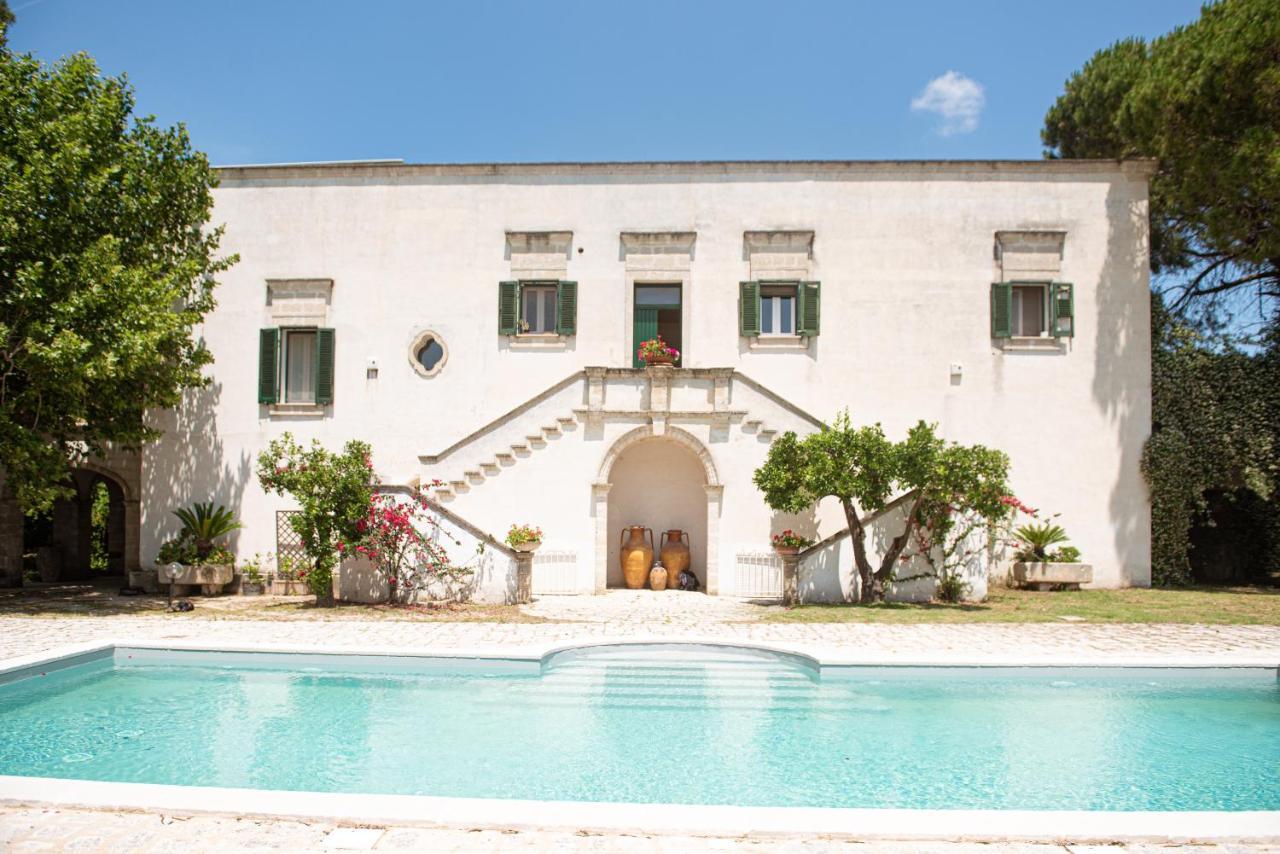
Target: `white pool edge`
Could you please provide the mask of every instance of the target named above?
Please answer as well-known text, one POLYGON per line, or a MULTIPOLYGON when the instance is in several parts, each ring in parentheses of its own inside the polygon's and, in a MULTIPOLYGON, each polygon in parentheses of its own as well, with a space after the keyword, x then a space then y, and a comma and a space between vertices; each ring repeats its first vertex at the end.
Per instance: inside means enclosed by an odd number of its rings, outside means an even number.
POLYGON ((1123 841, 1280 840, 1280 812, 1134 812, 856 809, 600 803, 278 791, 0 776, 0 804, 318 820, 344 823, 555 830, 719 836, 782 835, 812 835, 859 838, 920 839, 1123 841))
MULTIPOLYGON (((0 804, 321 820, 356 823, 708 835, 817 835, 859 838, 923 839, 1121 841, 1280 840, 1280 811, 1107 812, 1103 811, 940 810, 713 806, 543 801, 304 792, 108 782, 0 775, 0 804)), ((629 635, 540 645, 437 649, 394 647, 312 646, 258 643, 228 644, 186 640, 120 639, 82 643, 0 661, 0 676, 81 656, 110 655, 117 648, 184 651, 290 653, 538 662, 555 653, 586 647, 622 644, 692 643, 799 655, 819 666, 968 667, 1244 668, 1277 670, 1277 659, 1269 655, 1136 656, 1095 661, 1085 657, 1020 657, 1015 654, 970 659, 954 656, 866 656, 804 644, 737 642, 693 636, 629 635)))

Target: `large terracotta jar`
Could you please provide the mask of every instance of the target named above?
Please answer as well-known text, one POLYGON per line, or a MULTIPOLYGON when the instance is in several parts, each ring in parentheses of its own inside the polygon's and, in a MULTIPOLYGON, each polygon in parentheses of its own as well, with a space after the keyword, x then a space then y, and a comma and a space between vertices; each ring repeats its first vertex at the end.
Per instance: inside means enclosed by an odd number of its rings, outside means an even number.
POLYGON ((668 577, 667 589, 679 589, 678 580, 681 572, 689 568, 690 564, 690 548, 688 542, 688 534, 678 529, 663 532, 660 554, 661 563, 667 569, 668 577))
POLYGON ((620 562, 625 586, 629 589, 643 589, 648 578, 654 555, 652 531, 642 526, 632 526, 621 531, 620 546, 620 562))

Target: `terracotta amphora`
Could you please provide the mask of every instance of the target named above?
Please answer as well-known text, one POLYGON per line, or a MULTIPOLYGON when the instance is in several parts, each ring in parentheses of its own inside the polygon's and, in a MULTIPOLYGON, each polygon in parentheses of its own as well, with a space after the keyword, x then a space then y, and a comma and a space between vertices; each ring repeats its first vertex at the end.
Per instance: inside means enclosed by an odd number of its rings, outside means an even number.
POLYGON ((654 553, 652 530, 641 526, 632 526, 621 530, 619 557, 625 586, 629 589, 642 589, 648 579, 654 553))
POLYGON ((678 529, 673 529, 663 533, 660 554, 661 562, 667 571, 668 589, 678 589, 678 580, 680 572, 690 567, 690 547, 688 543, 688 534, 678 529))
POLYGON ((666 589, 668 584, 668 572, 661 563, 656 563, 650 571, 649 576, 649 583, 652 590, 657 591, 661 591, 666 589))

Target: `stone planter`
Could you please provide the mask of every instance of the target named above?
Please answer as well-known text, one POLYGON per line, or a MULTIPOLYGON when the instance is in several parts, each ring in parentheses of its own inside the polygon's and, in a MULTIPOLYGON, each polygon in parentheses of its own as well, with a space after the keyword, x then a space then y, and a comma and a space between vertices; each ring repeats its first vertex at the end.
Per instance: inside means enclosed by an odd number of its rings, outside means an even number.
POLYGON ((162 589, 158 578, 158 574, 156 570, 132 570, 128 572, 128 582, 129 586, 142 589, 149 594, 161 593, 162 589))
POLYGON ((518 545, 512 546, 513 550, 523 553, 532 553, 538 550, 541 545, 541 541, 529 541, 518 545))
POLYGON ((774 551, 781 557, 793 557, 798 555, 801 549, 798 547, 793 547, 775 546, 774 551))
POLYGON ((273 595, 308 595, 312 592, 306 582, 298 580, 273 578, 270 584, 270 593, 273 595))
POLYGON ((1030 589, 1046 590, 1058 585, 1066 585, 1078 590, 1080 585, 1092 582, 1092 566, 1084 563, 1032 563, 1016 562, 1013 566, 1013 578, 1019 586, 1030 589))
POLYGON ((179 592, 178 588, 188 588, 199 587, 204 596, 218 596, 234 578, 234 564, 197 564, 195 565, 184 565, 175 573, 171 574, 167 566, 158 573, 159 581, 163 584, 174 584, 175 594, 186 595, 191 591, 179 592))
POLYGON ((240 595, 262 595, 265 589, 265 585, 263 581, 252 582, 240 575, 237 593, 240 595))

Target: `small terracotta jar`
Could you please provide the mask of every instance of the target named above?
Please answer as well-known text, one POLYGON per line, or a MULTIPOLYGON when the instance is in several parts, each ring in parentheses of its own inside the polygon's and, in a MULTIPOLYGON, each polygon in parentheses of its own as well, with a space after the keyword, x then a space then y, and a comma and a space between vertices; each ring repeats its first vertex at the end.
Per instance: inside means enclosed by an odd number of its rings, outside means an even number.
POLYGON ((656 563, 650 571, 649 578, 649 583, 652 590, 657 591, 665 590, 668 585, 668 570, 660 563, 656 563))

